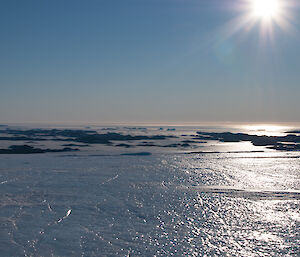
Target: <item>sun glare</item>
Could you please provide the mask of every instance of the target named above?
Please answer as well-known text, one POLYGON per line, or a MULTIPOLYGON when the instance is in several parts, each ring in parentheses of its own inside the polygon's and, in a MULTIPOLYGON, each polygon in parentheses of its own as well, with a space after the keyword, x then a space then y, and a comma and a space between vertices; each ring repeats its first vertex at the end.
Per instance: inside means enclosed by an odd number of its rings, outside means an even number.
POLYGON ((291 21, 293 20, 292 14, 293 12, 293 8, 299 8, 300 4, 295 2, 294 0, 236 0, 232 7, 241 13, 225 25, 224 34, 224 38, 230 37, 239 32, 247 33, 253 29, 259 28, 260 36, 263 42, 272 40, 270 41, 274 44, 274 35, 278 28, 279 29, 290 33, 296 31, 296 29, 291 21))
POLYGON ((280 9, 280 1, 278 0, 252 0, 252 8, 253 14, 254 16, 262 19, 267 20, 274 18, 275 18, 279 15, 280 9))

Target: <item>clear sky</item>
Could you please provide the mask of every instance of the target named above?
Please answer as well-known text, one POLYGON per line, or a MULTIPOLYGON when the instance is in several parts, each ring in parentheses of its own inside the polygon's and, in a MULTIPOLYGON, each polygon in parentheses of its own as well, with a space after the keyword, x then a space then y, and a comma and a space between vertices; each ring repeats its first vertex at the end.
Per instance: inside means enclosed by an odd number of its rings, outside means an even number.
MULTIPOLYGON (((258 19, 250 29, 250 24, 243 23, 244 15, 250 12, 244 5, 246 0, 79 0, 0 0, 0 123, 19 122, 195 122, 300 122, 300 9, 296 6, 285 6, 285 21, 269 20, 269 28, 263 28, 263 21, 258 19)), ((284 2, 292 2, 288 0, 280 0, 284 2)))

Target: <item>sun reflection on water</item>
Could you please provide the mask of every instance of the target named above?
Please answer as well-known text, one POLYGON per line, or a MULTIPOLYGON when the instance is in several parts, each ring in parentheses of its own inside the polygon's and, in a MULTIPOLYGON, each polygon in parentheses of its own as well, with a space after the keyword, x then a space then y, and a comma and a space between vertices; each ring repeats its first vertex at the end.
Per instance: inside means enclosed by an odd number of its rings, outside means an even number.
POLYGON ((257 135, 277 136, 283 135, 286 132, 292 129, 290 128, 292 127, 280 125, 261 124, 260 124, 256 125, 248 125, 241 127, 244 129, 248 131, 250 132, 248 133, 254 133, 257 135))

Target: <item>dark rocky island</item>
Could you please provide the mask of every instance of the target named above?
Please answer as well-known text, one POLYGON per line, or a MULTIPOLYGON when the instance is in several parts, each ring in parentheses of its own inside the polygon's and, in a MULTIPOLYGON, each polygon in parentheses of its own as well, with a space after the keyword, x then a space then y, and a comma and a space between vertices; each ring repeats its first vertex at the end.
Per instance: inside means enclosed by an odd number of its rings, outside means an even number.
MULTIPOLYGON (((0 154, 26 154, 35 153, 58 152, 65 152, 78 150, 69 147, 86 147, 95 144, 103 144, 113 146, 129 148, 135 147, 136 146, 125 142, 146 140, 150 141, 156 140, 164 140, 170 138, 176 138, 175 136, 157 135, 133 135, 110 132, 101 134, 96 131, 92 130, 52 129, 14 129, 6 128, 0 130, 3 135, 0 137, 0 141, 14 141, 23 142, 24 145, 13 145, 6 149, 0 149, 0 154), (39 141, 66 142, 60 146, 65 147, 61 149, 47 149, 35 148, 25 143, 29 141, 31 145, 39 141), (118 141, 115 144, 114 141, 118 141)), ((137 129, 141 131, 141 128, 137 129)))
POLYGON ((43 141, 47 140, 58 141, 71 141, 80 143, 91 144, 111 144, 111 141, 122 141, 145 140, 164 140, 176 136, 169 136, 159 135, 147 136, 141 135, 135 136, 129 135, 125 135, 118 133, 111 133, 100 134, 95 131, 91 130, 73 130, 65 129, 67 130, 55 129, 49 129, 51 130, 43 129, 17 130, 15 129, 6 129, 4 130, 0 130, 0 132, 10 136, 6 136, 0 137, 0 140, 15 141, 43 141))
POLYGON ((68 147, 61 149, 45 149, 35 148, 31 146, 27 145, 13 145, 6 149, 0 149, 0 154, 34 154, 39 153, 58 152, 63 152, 78 151, 78 149, 68 148, 68 147))
POLYGON ((135 147, 135 146, 127 144, 121 143, 122 144, 117 144, 114 146, 120 147, 131 148, 135 147))
POLYGON ((173 136, 168 136, 160 135, 146 136, 140 135, 136 136, 128 135, 124 135, 117 133, 108 133, 104 134, 94 134, 82 136, 75 138, 74 137, 74 141, 83 143, 94 144, 111 144, 111 141, 125 141, 144 140, 164 140, 171 137, 175 137, 173 136))
POLYGON ((284 136, 269 136, 263 135, 261 136, 242 133, 236 133, 226 132, 222 133, 208 132, 197 132, 198 136, 196 137, 202 140, 216 140, 222 142, 235 142, 250 141, 253 145, 258 146, 265 146, 270 149, 290 151, 300 151, 300 136, 295 135, 291 134, 284 136))
POLYGON ((285 151, 300 151, 300 135, 297 135, 296 130, 289 134, 282 136, 253 135, 244 133, 237 133, 225 132, 221 133, 211 132, 199 132, 195 135, 192 135, 188 138, 186 137, 182 140, 176 136, 172 135, 134 135, 111 132, 103 133, 99 133, 93 130, 51 129, 30 129, 26 130, 22 129, 15 129, 5 128, 0 130, 3 135, 0 137, 0 141, 23 141, 24 146, 19 146, 13 145, 7 149, 0 149, 0 154, 27 153, 65 152, 79 150, 70 147, 84 147, 96 144, 101 144, 118 147, 131 148, 136 146, 153 147, 180 148, 186 148, 191 147, 195 144, 204 143, 211 140, 216 140, 222 142, 239 142, 248 141, 257 146, 264 146, 270 149, 285 151), (31 144, 38 142, 39 141, 65 142, 62 145, 63 149, 47 149, 35 148, 26 144, 25 142, 31 142, 31 144), (171 142, 167 144, 154 143, 154 141, 166 140, 172 138, 177 138, 178 142, 171 142), (129 143, 135 141, 143 141, 138 144, 129 143))
POLYGON ((287 133, 291 133, 300 134, 300 130, 292 130, 290 131, 285 132, 287 133))

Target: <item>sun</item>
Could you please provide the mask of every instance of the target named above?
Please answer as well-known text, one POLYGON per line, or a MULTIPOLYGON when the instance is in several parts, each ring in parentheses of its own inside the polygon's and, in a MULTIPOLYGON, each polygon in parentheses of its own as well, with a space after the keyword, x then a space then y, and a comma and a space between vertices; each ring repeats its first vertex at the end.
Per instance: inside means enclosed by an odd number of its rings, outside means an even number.
POLYGON ((265 20, 277 19, 280 14, 280 0, 251 0, 252 14, 255 17, 267 21, 265 20))
POLYGON ((277 40, 275 33, 279 33, 280 30, 290 34, 297 33, 297 29, 294 24, 293 12, 299 11, 300 5, 300 0, 236 0, 234 1, 229 1, 233 11, 237 12, 237 15, 224 25, 221 36, 223 41, 239 33, 241 34, 240 39, 243 39, 246 34, 249 34, 250 31, 255 30, 259 32, 260 43, 275 44, 277 40))

